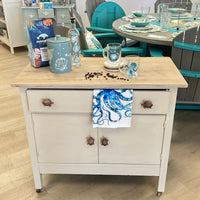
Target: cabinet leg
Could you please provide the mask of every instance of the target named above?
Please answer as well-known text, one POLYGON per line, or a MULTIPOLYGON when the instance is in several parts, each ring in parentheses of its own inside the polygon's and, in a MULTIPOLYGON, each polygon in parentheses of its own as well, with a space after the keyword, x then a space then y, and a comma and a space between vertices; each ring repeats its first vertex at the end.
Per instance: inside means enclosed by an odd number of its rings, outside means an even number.
POLYGON ((43 186, 42 174, 38 174, 34 173, 34 179, 36 191, 38 193, 40 193, 43 186))
POLYGON ((157 196, 160 197, 162 194, 162 192, 157 192, 157 196))
POLYGON ((36 189, 36 192, 39 193, 41 192, 41 189, 36 189))
POLYGON ((14 49, 15 48, 11 47, 10 46, 11 54, 14 54, 14 49))

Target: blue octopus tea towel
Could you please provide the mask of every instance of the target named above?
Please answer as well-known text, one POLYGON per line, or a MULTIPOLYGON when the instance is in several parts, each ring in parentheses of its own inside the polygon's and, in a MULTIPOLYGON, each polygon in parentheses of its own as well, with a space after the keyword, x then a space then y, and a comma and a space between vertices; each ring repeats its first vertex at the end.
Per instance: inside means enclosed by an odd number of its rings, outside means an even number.
POLYGON ((133 98, 133 91, 131 90, 121 89, 123 90, 105 89, 103 90, 101 89, 97 90, 94 90, 93 95, 93 128, 99 127, 106 128, 130 127, 131 125, 132 108, 133 98))

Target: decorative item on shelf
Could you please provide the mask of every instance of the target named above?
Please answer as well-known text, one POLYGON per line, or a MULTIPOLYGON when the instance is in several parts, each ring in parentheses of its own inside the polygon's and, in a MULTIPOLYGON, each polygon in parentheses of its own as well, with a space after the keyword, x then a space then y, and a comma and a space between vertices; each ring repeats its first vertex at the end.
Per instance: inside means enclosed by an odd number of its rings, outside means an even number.
POLYGON ((78 29, 76 27, 76 22, 75 17, 71 17, 70 20, 71 18, 71 28, 69 29, 68 36, 70 39, 71 46, 73 59, 72 65, 75 66, 79 66, 80 64, 80 60, 79 56, 80 52, 80 48, 79 33, 78 29))
POLYGON ((50 2, 50 0, 40 0, 40 2, 50 2))
POLYGON ((28 7, 32 6, 32 0, 24 0, 24 4, 28 7))
POLYGON ((53 9, 53 3, 51 2, 44 2, 43 8, 46 9, 53 9))
POLYGON ((51 72, 56 73, 66 73, 71 71, 71 65, 72 67, 71 60, 71 54, 70 39, 65 37, 61 37, 60 35, 56 35, 56 37, 47 39, 48 55, 49 59, 50 67, 51 72))

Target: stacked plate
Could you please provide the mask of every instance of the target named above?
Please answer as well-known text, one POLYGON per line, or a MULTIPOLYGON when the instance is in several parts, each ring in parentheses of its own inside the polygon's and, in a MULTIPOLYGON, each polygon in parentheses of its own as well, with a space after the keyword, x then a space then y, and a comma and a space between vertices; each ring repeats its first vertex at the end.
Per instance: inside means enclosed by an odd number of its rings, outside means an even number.
POLYGON ((137 27, 133 25, 129 24, 127 24, 123 26, 126 27, 124 28, 131 30, 149 30, 153 28, 152 25, 148 24, 147 26, 143 27, 137 27))

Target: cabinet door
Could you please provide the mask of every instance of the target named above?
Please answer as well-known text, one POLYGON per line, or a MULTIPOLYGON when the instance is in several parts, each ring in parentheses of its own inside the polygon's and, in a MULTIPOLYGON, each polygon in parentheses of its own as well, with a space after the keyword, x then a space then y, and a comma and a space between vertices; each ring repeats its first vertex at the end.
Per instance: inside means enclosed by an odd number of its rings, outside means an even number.
POLYGON ((107 163, 130 164, 160 164, 160 158, 162 145, 165 115, 132 115, 132 123, 131 128, 118 128, 114 129, 104 128, 99 129, 99 139, 100 143, 99 148, 99 163, 107 163), (103 137, 108 139, 108 143, 105 147, 101 144, 101 140, 103 137))
POLYGON ((35 137, 38 155, 38 162, 55 163, 98 163, 98 153, 97 130, 92 128, 92 123, 91 114, 76 114, 71 113, 67 114, 33 114, 34 127, 35 137), (87 139, 88 135, 94 138, 94 145, 87 145, 87 139))

